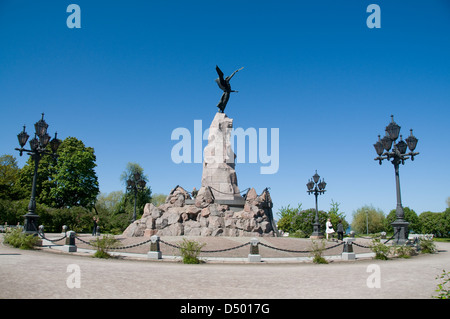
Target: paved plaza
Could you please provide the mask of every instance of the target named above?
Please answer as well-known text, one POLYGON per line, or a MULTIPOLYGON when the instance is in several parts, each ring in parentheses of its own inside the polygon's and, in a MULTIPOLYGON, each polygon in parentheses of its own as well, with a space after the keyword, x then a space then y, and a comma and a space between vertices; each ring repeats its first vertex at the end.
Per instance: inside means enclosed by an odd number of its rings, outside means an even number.
POLYGON ((188 265, 168 259, 153 261, 142 258, 124 257, 106 260, 89 257, 88 253, 64 253, 56 249, 46 248, 31 251, 16 249, 0 243, 0 298, 31 298, 54 299, 117 298, 204 299, 243 299, 352 298, 371 298, 380 299, 403 298, 429 298, 437 294, 435 290, 438 282, 435 277, 450 269, 450 243, 438 243, 439 254, 419 255, 409 259, 393 259, 384 261, 362 258, 356 261, 335 261, 322 265, 305 262, 272 262, 250 263, 208 262, 198 265, 188 265), (375 275, 379 275, 378 288, 376 284, 375 275))

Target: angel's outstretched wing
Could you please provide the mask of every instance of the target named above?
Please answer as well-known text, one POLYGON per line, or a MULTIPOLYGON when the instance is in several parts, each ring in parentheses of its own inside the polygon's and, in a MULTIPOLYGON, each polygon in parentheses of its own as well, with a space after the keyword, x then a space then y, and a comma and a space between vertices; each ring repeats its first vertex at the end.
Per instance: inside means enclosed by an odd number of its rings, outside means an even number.
POLYGON ((227 84, 223 77, 224 75, 223 73, 217 65, 216 66, 216 70, 219 76, 219 77, 216 81, 221 89, 224 90, 227 86, 227 84))

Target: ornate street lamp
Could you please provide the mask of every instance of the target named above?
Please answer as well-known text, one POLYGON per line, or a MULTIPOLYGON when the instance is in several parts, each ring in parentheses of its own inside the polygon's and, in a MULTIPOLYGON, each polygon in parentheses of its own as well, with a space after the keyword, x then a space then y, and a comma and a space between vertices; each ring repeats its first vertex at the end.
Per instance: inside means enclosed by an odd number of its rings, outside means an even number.
POLYGON ((39 162, 43 155, 50 155, 56 158, 57 157, 56 153, 61 143, 61 140, 57 139, 57 133, 55 133, 55 137, 51 140, 50 136, 47 132, 48 125, 44 119, 44 113, 42 113, 42 117, 39 121, 35 123, 35 137, 29 141, 30 149, 25 149, 24 147, 28 140, 29 136, 25 130, 25 124, 22 132, 17 135, 20 147, 16 149, 22 157, 24 151, 31 156, 35 163, 30 202, 28 206, 28 213, 24 216, 25 220, 24 225, 24 232, 37 235, 38 231, 38 227, 37 224, 39 216, 35 213, 36 205, 36 186, 39 162), (51 152, 47 151, 46 148, 50 143, 51 152))
POLYGON ((316 172, 311 181, 311 178, 307 184, 306 183, 308 191, 307 189, 308 194, 314 194, 315 196, 315 204, 316 208, 315 221, 313 224, 313 232, 310 238, 317 239, 323 238, 323 234, 320 230, 320 226, 318 214, 318 195, 324 194, 325 190, 326 184, 324 180, 320 180, 320 176, 317 173, 317 169, 316 172))
POLYGON ((401 201, 400 183, 399 174, 399 164, 404 165, 405 160, 410 158, 413 162, 415 156, 420 153, 414 151, 419 140, 415 137, 410 129, 410 136, 403 141, 401 134, 400 137, 400 141, 396 142, 400 132, 401 127, 394 122, 393 115, 391 115, 391 123, 385 128, 386 136, 381 139, 379 134, 378 140, 374 145, 378 157, 374 160, 378 160, 380 165, 382 164, 382 160, 392 160, 391 162, 394 166, 395 170, 396 190, 397 200, 396 215, 396 219, 392 224, 397 244, 405 244, 408 238, 408 227, 409 223, 404 220, 404 213, 401 201), (406 153, 409 147, 410 152, 406 153))
POLYGON ((133 191, 134 193, 134 211, 133 216, 131 222, 134 222, 136 219, 136 210, 137 194, 139 191, 143 191, 145 189, 146 183, 139 172, 135 172, 132 177, 127 180, 127 190, 129 191, 133 191))

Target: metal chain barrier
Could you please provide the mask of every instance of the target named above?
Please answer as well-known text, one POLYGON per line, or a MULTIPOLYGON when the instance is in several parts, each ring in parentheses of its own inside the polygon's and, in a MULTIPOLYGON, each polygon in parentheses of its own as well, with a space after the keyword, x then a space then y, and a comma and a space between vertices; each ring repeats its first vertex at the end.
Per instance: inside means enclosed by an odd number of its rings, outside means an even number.
POLYGON ((80 237, 76 236, 75 237, 75 238, 83 243, 87 244, 88 245, 92 246, 92 244, 91 243, 81 239, 80 237))
POLYGON ((205 250, 206 251, 202 250, 199 252, 207 253, 211 253, 222 252, 229 251, 243 247, 244 247, 250 244, 250 242, 247 242, 247 243, 230 248, 218 250, 209 250, 211 251, 205 250))
POLYGON ((352 244, 359 247, 363 248, 367 248, 370 249, 371 247, 372 246, 367 246, 360 244, 359 244, 355 242, 352 243, 352 244))
MULTIPOLYGON (((372 248, 371 246, 367 246, 353 242, 352 244, 359 247, 363 248, 367 248, 371 249, 372 248)), ((384 244, 388 243, 391 240, 395 237, 400 230, 397 230, 394 234, 393 236, 383 243, 384 244)), ((377 238, 373 238, 373 239, 377 239, 378 237, 377 238)))
MULTIPOLYGON (((312 250, 291 250, 274 247, 263 243, 259 243, 259 245, 272 249, 286 252, 297 253, 310 253, 314 251, 312 250)), ((334 248, 344 244, 344 242, 342 242, 337 244, 323 249, 324 250, 326 250, 334 248)))
MULTIPOLYGON (((115 247, 111 247, 107 249, 109 250, 118 250, 132 248, 140 246, 150 242, 152 240, 150 239, 143 242, 127 246, 115 247)), ((77 236, 76 235, 76 239, 82 242, 83 243, 96 248, 96 246, 91 243, 84 240, 77 236)))
MULTIPOLYGON (((212 253, 229 251, 243 247, 244 247, 250 244, 252 242, 247 242, 247 243, 230 248, 223 249, 217 250, 200 250, 200 252, 205 253, 212 253)), ((177 245, 171 244, 160 239, 159 240, 160 242, 168 246, 178 249, 180 249, 181 248, 177 245)))
POLYGON ((108 248, 111 250, 118 250, 131 248, 136 247, 149 243, 152 240, 150 239, 148 240, 147 240, 143 242, 127 246, 118 247, 112 248, 108 248))
POLYGON ((61 240, 67 238, 67 233, 65 233, 63 237, 56 239, 52 239, 46 238, 44 233, 40 231, 38 231, 38 233, 39 237, 48 241, 52 242, 56 242, 61 240))

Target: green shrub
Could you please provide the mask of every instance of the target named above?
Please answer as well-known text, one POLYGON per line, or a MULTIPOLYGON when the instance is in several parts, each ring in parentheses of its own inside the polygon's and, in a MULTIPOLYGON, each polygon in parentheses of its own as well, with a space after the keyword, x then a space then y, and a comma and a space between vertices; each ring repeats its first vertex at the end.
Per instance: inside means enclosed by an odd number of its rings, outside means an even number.
POLYGON ((441 281, 437 286, 436 292, 440 292, 438 296, 433 296, 433 298, 440 299, 450 299, 450 287, 448 286, 450 282, 450 273, 443 270, 443 272, 441 275, 436 277, 436 279, 441 279, 441 281))
POLYGON ((415 249, 411 246, 404 245, 400 245, 398 246, 394 246, 393 249, 395 255, 399 258, 409 258, 414 255, 416 254, 416 253, 415 249))
POLYGON ((95 238, 97 239, 90 241, 91 245, 96 247, 97 249, 96 253, 92 257, 99 258, 109 258, 112 256, 106 251, 113 248, 116 248, 119 244, 119 242, 114 236, 110 235, 102 235, 104 236, 100 239, 101 238, 95 238))
POLYGON ((29 234, 23 233, 21 228, 16 228, 12 229, 7 229, 6 233, 4 236, 4 242, 11 245, 16 248, 25 249, 33 249, 33 248, 39 241, 39 237, 32 234, 29 234))
POLYGON ((323 251, 325 247, 326 243, 324 240, 321 240, 320 245, 317 241, 313 240, 311 242, 311 246, 313 257, 313 262, 317 264, 328 264, 328 262, 322 255, 323 251))
POLYGON ((430 254, 438 252, 437 251, 436 246, 433 240, 434 239, 429 239, 423 238, 419 240, 419 245, 421 253, 430 253, 430 254))
POLYGON ((374 239, 372 242, 371 246, 370 244, 370 248, 375 254, 375 259, 386 260, 388 260, 388 256, 390 251, 390 247, 381 242, 380 239, 374 239))
POLYGON ((201 261, 198 257, 202 248, 206 245, 192 240, 187 240, 183 237, 183 242, 179 244, 179 248, 181 255, 183 259, 183 263, 188 264, 199 264, 201 261))

